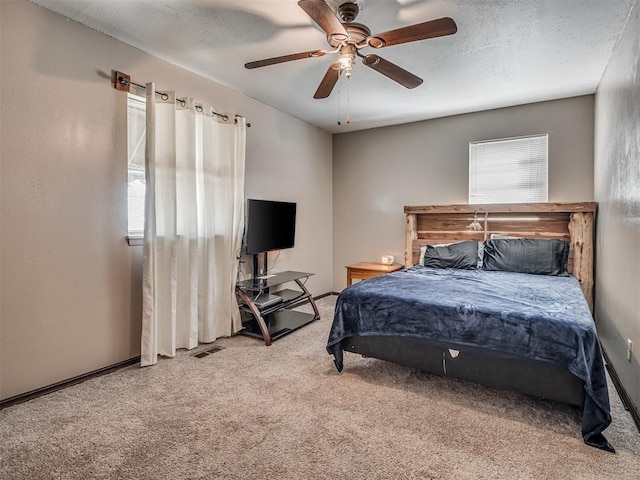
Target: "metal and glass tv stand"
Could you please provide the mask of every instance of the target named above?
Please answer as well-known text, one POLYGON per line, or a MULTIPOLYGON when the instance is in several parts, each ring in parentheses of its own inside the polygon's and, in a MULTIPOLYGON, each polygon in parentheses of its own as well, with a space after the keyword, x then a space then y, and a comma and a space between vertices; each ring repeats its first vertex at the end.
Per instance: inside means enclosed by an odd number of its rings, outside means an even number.
POLYGON ((313 273, 286 271, 276 274, 247 280, 237 283, 236 289, 244 329, 238 333, 245 335, 263 339, 268 347, 274 341, 320 318, 317 306, 309 291, 305 286, 305 282, 313 273), (281 289, 271 293, 271 289, 294 282, 300 289, 281 289), (314 314, 293 310, 308 303, 312 306, 314 314))

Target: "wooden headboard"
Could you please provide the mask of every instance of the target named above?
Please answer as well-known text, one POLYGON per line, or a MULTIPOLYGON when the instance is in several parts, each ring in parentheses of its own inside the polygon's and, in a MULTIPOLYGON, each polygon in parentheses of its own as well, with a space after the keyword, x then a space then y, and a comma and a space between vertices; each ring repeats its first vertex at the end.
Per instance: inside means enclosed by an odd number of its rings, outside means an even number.
POLYGON ((405 267, 411 267, 419 262, 420 247, 428 244, 447 243, 465 240, 485 241, 495 234, 528 238, 545 238, 562 239, 570 242, 570 249, 568 270, 577 278, 590 308, 593 312, 593 264, 594 218, 597 206, 595 202, 577 203, 494 204, 405 206, 406 226, 405 267), (483 230, 473 230, 470 226, 475 218, 483 230))

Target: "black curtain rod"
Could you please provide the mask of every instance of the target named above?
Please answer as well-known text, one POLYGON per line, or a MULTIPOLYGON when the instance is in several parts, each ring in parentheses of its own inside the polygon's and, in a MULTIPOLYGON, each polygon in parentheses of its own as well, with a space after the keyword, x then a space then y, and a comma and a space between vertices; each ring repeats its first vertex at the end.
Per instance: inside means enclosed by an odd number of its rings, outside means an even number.
MULTIPOLYGON (((117 81, 121 86, 133 85, 146 90, 146 86, 136 83, 125 77, 121 75, 117 75, 117 81)), ((221 114, 212 109, 213 114, 221 118, 225 122, 229 120, 229 116, 225 114, 221 114)), ((164 92, 155 91, 156 94, 161 96, 162 100, 168 100, 168 94, 164 92)), ((175 99, 183 106, 185 105, 185 101, 182 99, 175 99)), ((196 106, 196 111, 202 112, 202 106, 196 106)), ((236 114, 234 122, 237 123, 237 119, 243 117, 236 114)), ((252 126, 247 121, 247 127, 252 126)))

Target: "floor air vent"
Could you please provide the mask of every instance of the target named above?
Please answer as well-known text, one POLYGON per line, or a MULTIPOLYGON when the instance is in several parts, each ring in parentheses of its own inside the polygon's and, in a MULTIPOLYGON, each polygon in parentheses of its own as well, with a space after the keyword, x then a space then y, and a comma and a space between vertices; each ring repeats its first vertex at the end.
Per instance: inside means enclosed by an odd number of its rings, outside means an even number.
POLYGON ((210 348, 201 352, 194 354, 194 357, 199 358, 203 358, 210 355, 220 351, 224 348, 217 346, 210 348))

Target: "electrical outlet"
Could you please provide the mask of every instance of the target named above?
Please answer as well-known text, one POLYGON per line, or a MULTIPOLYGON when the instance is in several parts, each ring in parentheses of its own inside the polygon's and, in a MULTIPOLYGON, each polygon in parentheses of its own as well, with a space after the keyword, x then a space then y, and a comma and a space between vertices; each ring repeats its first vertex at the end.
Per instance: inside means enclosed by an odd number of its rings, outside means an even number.
POLYGON ((629 339, 627 339, 627 348, 626 357, 628 361, 631 361, 632 357, 632 348, 633 342, 629 339))

